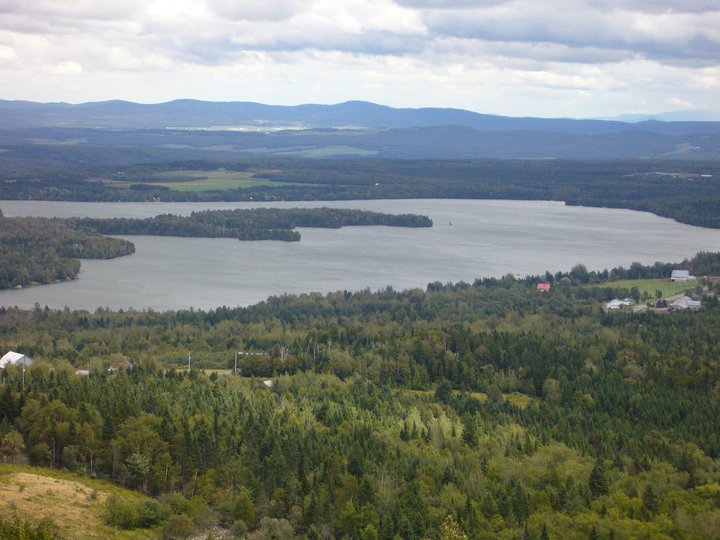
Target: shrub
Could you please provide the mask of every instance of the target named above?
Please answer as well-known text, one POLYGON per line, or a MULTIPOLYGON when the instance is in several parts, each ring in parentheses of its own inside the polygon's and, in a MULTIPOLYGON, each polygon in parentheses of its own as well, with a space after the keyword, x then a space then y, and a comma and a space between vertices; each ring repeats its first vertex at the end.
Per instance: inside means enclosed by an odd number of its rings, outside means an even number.
POLYGON ((163 528, 162 534, 162 538, 167 539, 178 539, 190 537, 194 532, 195 528, 192 520, 187 515, 171 515, 163 528))
POLYGON ((134 501, 124 499, 116 495, 113 495, 108 498, 107 505, 107 522, 112 526, 124 529, 131 529, 136 528, 139 520, 139 515, 137 507, 134 501))
POLYGON ((156 500, 147 498, 138 500, 124 499, 116 495, 114 495, 108 498, 107 505, 107 522, 112 526, 124 529, 145 528, 151 527, 163 521, 168 515, 168 508, 156 500))

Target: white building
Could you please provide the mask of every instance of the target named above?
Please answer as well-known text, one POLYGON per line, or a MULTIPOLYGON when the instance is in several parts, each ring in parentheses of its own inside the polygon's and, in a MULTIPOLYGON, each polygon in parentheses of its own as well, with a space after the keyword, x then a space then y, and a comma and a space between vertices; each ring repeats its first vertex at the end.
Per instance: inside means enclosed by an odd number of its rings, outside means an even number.
POLYGON ((694 311, 700 309, 702 304, 701 301, 695 300, 687 296, 682 296, 682 297, 674 301, 671 307, 676 310, 690 310, 694 311))
POLYGON ((32 358, 26 355, 12 351, 10 351, 0 358, 0 369, 5 369, 8 365, 17 366, 30 366, 33 362, 32 358))
POLYGON ((695 277, 691 275, 688 270, 673 270, 670 278, 672 282, 687 282, 695 280, 695 277))
POLYGON ((606 309, 611 310, 620 309, 626 306, 634 305, 634 300, 630 298, 623 299, 614 299, 606 304, 606 309))

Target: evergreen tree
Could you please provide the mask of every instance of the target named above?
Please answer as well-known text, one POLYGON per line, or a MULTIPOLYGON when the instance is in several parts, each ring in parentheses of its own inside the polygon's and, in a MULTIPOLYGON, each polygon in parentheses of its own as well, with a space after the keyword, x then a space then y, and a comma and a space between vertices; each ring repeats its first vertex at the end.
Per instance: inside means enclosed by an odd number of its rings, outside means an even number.
POLYGON ((603 463, 598 458, 590 474, 588 483, 592 496, 596 497, 609 494, 609 483, 603 463))

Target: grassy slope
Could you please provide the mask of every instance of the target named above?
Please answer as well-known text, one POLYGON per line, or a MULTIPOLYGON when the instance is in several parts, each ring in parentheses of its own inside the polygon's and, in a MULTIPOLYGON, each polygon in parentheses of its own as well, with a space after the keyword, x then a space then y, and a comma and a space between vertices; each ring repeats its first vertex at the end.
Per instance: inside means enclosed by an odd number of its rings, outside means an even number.
POLYGON ((58 533, 62 538, 75 539, 134 539, 157 538, 159 534, 155 531, 138 529, 129 531, 124 531, 111 527, 104 522, 107 497, 114 494, 127 499, 142 497, 133 491, 123 489, 106 482, 84 478, 75 474, 49 469, 18 465, 0 464, 0 512, 6 516, 10 516, 14 510, 22 517, 35 521, 49 517, 58 529, 58 533))
POLYGON ((685 291, 694 289, 698 286, 698 282, 680 283, 674 283, 667 279, 640 279, 638 280, 622 280, 609 282, 606 284, 602 284, 602 286, 609 286, 615 288, 626 288, 629 290, 636 286, 641 294, 646 292, 654 299, 656 290, 660 290, 663 297, 671 296, 685 291))

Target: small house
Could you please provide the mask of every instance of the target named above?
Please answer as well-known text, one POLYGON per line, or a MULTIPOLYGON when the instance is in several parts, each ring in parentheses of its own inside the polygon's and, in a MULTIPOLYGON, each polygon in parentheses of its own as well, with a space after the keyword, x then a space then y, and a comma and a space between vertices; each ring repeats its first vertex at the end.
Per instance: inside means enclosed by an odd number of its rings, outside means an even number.
POLYGON ((33 362, 32 358, 24 354, 12 351, 10 351, 0 358, 0 369, 5 369, 8 365, 17 366, 30 366, 33 362))
POLYGON ((606 309, 611 310, 621 309, 626 306, 630 306, 636 304, 632 298, 618 299, 617 298, 610 301, 606 304, 606 309))
POLYGON ((695 277, 691 275, 688 270, 673 270, 671 276, 671 282, 687 282, 695 280, 695 277))
POLYGON ((551 287, 552 286, 548 283, 538 283, 536 287, 536 290, 542 292, 549 292, 551 287))

